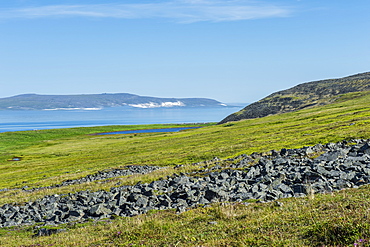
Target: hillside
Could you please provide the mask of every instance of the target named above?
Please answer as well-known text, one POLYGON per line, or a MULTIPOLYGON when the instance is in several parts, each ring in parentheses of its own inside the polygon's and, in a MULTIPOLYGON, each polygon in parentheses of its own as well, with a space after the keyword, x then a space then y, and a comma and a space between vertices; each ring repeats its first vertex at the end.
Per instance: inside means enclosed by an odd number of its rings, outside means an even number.
POLYGON ((317 81, 300 84, 292 88, 274 93, 258 101, 247 106, 240 111, 232 114, 228 116, 220 122, 220 124, 233 121, 238 121, 244 119, 250 119, 264 117, 270 115, 278 114, 287 112, 291 112, 306 108, 311 107, 329 104, 335 102, 339 95, 352 92, 366 91, 370 90, 370 72, 363 73, 338 79, 333 79, 317 81))
POLYGON ((125 93, 118 93, 116 94, 94 94, 72 95, 48 95, 26 94, 0 99, 0 110, 32 110, 55 109, 97 109, 109 107, 126 106, 142 108, 173 107, 221 107, 225 105, 213 99, 201 98, 161 98, 142 96, 125 93))
POLYGON ((0 133, 0 237, 0 245, 5 247, 24 246, 350 246, 370 240, 370 210, 370 163, 370 91, 341 94, 334 103, 282 114, 218 125, 207 124, 197 129, 174 133, 158 133, 98 136, 93 133, 146 128, 163 128, 163 125, 140 126, 109 126, 0 133))

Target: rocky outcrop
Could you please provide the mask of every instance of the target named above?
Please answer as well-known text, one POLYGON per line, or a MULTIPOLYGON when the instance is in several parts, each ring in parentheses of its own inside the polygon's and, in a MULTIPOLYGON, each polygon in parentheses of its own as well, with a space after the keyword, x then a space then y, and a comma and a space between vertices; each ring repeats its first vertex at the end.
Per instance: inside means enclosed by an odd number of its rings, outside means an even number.
POLYGON ((336 100, 338 95, 352 92, 369 91, 370 89, 370 72, 369 72, 338 79, 324 80, 305 83, 296 86, 292 88, 274 93, 258 101, 247 106, 240 111, 232 114, 228 116, 220 122, 220 124, 232 121, 238 121, 244 119, 250 119, 264 117, 270 115, 294 111, 309 107, 328 104, 332 103, 336 100))
POLYGON ((297 149, 284 149, 263 154, 241 155, 232 159, 222 160, 214 160, 211 166, 204 163, 197 163, 201 166, 198 171, 185 174, 177 174, 149 183, 139 183, 133 186, 126 186, 114 187, 107 191, 99 191, 95 192, 83 191, 60 195, 50 195, 38 200, 21 205, 7 204, 0 207, 0 227, 7 227, 39 223, 56 225, 76 221, 97 220, 114 216, 132 216, 145 213, 151 210, 175 209, 180 213, 191 207, 209 204, 215 202, 242 202, 249 199, 254 199, 260 201, 268 201, 290 197, 300 197, 309 194, 330 192, 347 188, 353 188, 370 183, 370 140, 356 140, 349 146, 347 142, 333 143, 297 149))

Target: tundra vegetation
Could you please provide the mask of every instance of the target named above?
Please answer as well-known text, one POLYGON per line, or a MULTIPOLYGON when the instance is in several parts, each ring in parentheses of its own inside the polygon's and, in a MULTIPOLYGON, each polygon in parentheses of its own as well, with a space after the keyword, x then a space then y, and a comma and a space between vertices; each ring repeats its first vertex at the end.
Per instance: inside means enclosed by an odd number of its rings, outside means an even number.
MULTIPOLYGON (((331 104, 260 118, 222 124, 205 124, 202 128, 189 130, 178 133, 158 133, 98 136, 93 133, 133 129, 172 127, 177 125, 117 126, 32 131, 0 133, 0 189, 5 188, 9 189, 0 192, 0 205, 7 203, 22 204, 48 195, 72 193, 83 190, 97 191, 108 190, 116 184, 129 185, 154 181, 176 173, 201 170, 197 162, 212 160, 217 157, 223 160, 243 154, 261 153, 284 148, 289 149, 354 139, 370 139, 370 91, 337 95, 331 104), (54 185, 70 179, 77 179, 102 170, 123 167, 129 165, 152 165, 165 167, 148 174, 125 176, 99 181, 28 192, 25 189, 54 185)), ((367 246, 370 235, 370 201, 369 184, 355 189, 349 189, 326 194, 317 194, 306 197, 281 199, 266 203, 215 203, 208 207, 199 206, 179 214, 174 210, 155 211, 133 217, 116 217, 97 221, 77 222, 48 227, 64 230, 50 236, 34 236, 40 226, 20 226, 0 229, 0 246, 7 246, 354 246, 367 246)))
POLYGON ((223 119, 220 123, 222 123, 244 119, 258 118, 270 115, 296 111, 299 110, 316 106, 320 106, 333 103, 337 98, 339 96, 347 93, 360 92, 370 90, 370 72, 353 75, 342 78, 309 82, 300 84, 286 90, 276 92, 258 101, 247 106, 240 111, 232 114, 223 119))

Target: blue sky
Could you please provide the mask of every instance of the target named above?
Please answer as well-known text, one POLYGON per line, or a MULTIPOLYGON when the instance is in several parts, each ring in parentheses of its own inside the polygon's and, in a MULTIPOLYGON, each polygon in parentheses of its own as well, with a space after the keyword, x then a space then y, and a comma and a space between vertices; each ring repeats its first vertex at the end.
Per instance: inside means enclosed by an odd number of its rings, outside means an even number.
POLYGON ((129 93, 161 97, 208 97, 224 102, 254 102, 274 92, 308 81, 340 77, 370 71, 370 0, 261 0, 146 0, 132 1, 90 0, 1 0, 0 8, 0 98, 25 93, 52 94, 129 93))

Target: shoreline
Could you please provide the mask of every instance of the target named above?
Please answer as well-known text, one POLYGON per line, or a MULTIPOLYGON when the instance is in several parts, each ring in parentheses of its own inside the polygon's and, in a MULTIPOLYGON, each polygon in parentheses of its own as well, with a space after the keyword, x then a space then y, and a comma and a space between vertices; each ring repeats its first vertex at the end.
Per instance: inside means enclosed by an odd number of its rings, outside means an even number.
MULTIPOLYGON (((121 124, 117 125, 117 124, 104 125, 84 126, 77 126, 75 127, 73 126, 57 128, 50 127, 50 128, 37 129, 17 130, 11 131, 13 130, 6 131, 2 131, 0 128, 0 134, 4 133, 27 132, 43 131, 52 130, 72 129, 77 128, 111 128, 120 127, 124 128, 131 127, 129 128, 131 129, 127 130, 107 131, 94 133, 88 135, 102 135, 105 133, 110 133, 114 134, 113 132, 131 131, 136 130, 153 130, 160 129, 183 128, 187 128, 191 129, 194 128, 198 128, 210 125, 216 124, 218 122, 199 122, 195 123, 168 123, 140 124, 121 124), (146 126, 149 128, 138 129, 136 128, 132 129, 130 128, 134 126, 139 128, 140 127, 146 126), (167 126, 175 126, 173 127, 165 127, 167 126), (197 125, 203 125, 201 126, 197 127, 199 126, 197 125)), ((134 133, 126 133, 129 134, 136 134, 134 133)), ((172 132, 170 131, 164 131, 167 132, 172 132)))
POLYGON ((80 127, 94 127, 118 125, 136 125, 159 124, 185 124, 218 122, 226 116, 241 109, 239 107, 229 108, 212 108, 184 109, 155 109, 125 110, 111 109, 99 111, 40 111, 36 112, 32 111, 19 113, 20 112, 1 111, 2 122, 0 124, 0 133, 6 132, 25 131, 49 129, 75 128, 80 127))

